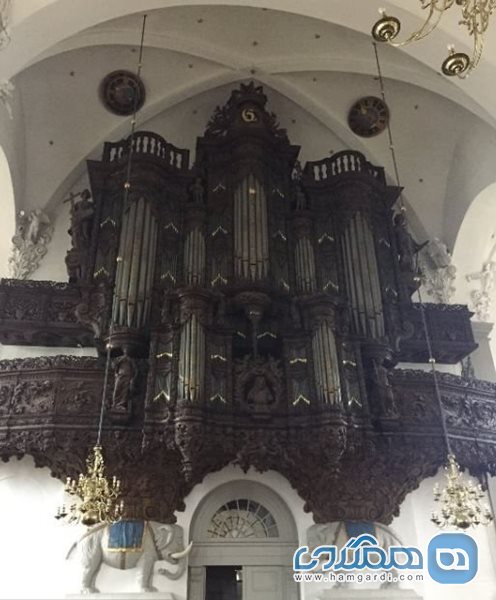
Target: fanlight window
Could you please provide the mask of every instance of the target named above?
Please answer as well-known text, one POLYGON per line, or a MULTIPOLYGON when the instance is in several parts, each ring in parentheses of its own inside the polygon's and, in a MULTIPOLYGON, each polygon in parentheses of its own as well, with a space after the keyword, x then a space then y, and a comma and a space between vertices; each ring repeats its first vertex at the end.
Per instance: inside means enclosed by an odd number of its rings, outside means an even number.
POLYGON ((228 502, 218 509, 212 518, 208 528, 208 538, 215 538, 240 539, 253 538, 274 538, 279 537, 279 531, 275 520, 271 513, 262 505, 251 500, 245 499, 236 499, 228 502))

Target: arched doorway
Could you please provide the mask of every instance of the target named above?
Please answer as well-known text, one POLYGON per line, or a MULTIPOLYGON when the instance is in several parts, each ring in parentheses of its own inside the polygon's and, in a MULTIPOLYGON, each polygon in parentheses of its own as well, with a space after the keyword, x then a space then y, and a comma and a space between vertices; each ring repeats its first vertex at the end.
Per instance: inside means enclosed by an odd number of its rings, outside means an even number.
POLYGON ((193 518, 191 528, 191 538, 194 543, 191 555, 188 588, 188 600, 299 600, 299 589, 292 576, 292 556, 298 545, 297 529, 292 515, 285 503, 275 492, 262 484, 251 481, 235 481, 223 485, 210 492, 200 503, 193 518))

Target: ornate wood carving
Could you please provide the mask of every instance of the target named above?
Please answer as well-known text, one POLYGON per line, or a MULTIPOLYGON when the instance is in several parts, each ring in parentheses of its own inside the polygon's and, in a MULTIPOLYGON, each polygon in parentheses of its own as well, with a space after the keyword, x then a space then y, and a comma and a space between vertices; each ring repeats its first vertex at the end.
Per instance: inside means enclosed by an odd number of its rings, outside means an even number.
MULTIPOLYGON (((393 370, 398 361, 427 362, 420 308, 410 301, 414 272, 394 229, 393 206, 400 190, 386 185, 383 169, 371 165, 359 152, 343 152, 299 169, 298 152, 267 108, 262 88, 249 84, 234 92, 225 107, 217 109, 197 147, 197 163, 189 169, 189 154, 150 132, 138 132, 133 139, 105 145, 102 161, 88 162, 92 193, 73 206, 72 247, 67 260, 71 283, 1 281, 0 286, 0 343, 72 346, 93 344, 102 352, 107 338, 112 303, 118 304, 122 319, 115 325, 103 441, 108 467, 124 480, 129 515, 172 522, 187 493, 209 473, 233 462, 245 469, 277 470, 292 483, 318 522, 352 519, 389 522, 405 496, 444 461, 440 422, 431 375, 422 372, 393 370), (122 204, 129 143, 134 144, 128 203, 122 204), (139 241, 146 230, 155 232, 147 240, 147 252, 130 250, 121 240, 139 241), (128 318, 137 306, 143 318, 128 318)), ((55 357, 0 362, 0 457, 32 455, 58 477, 76 476, 95 440, 103 381, 103 359, 55 357)), ((461 462, 476 474, 495 470, 496 386, 443 375, 439 384, 461 462)), ((434 353, 439 362, 457 362, 475 348, 466 306, 428 305, 426 309, 434 353)))

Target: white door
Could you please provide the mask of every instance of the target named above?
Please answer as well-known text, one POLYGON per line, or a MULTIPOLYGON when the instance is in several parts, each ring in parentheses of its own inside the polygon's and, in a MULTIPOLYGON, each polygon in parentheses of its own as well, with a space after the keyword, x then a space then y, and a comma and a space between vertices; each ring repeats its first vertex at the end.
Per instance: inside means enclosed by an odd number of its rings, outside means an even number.
POLYGON ((298 600, 298 587, 292 577, 292 572, 285 567, 277 566, 250 566, 248 567, 243 567, 243 600, 298 600))

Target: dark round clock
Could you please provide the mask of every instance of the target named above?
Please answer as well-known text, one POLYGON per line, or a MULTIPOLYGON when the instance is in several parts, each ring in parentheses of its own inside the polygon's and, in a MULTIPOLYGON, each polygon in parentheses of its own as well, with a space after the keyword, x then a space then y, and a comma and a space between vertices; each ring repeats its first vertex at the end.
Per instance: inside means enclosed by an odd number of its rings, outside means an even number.
POLYGON ((351 130, 356 134, 362 137, 372 137, 379 134, 386 129, 389 119, 389 109, 383 100, 377 97, 371 96, 360 98, 351 108, 348 115, 348 123, 351 130))

